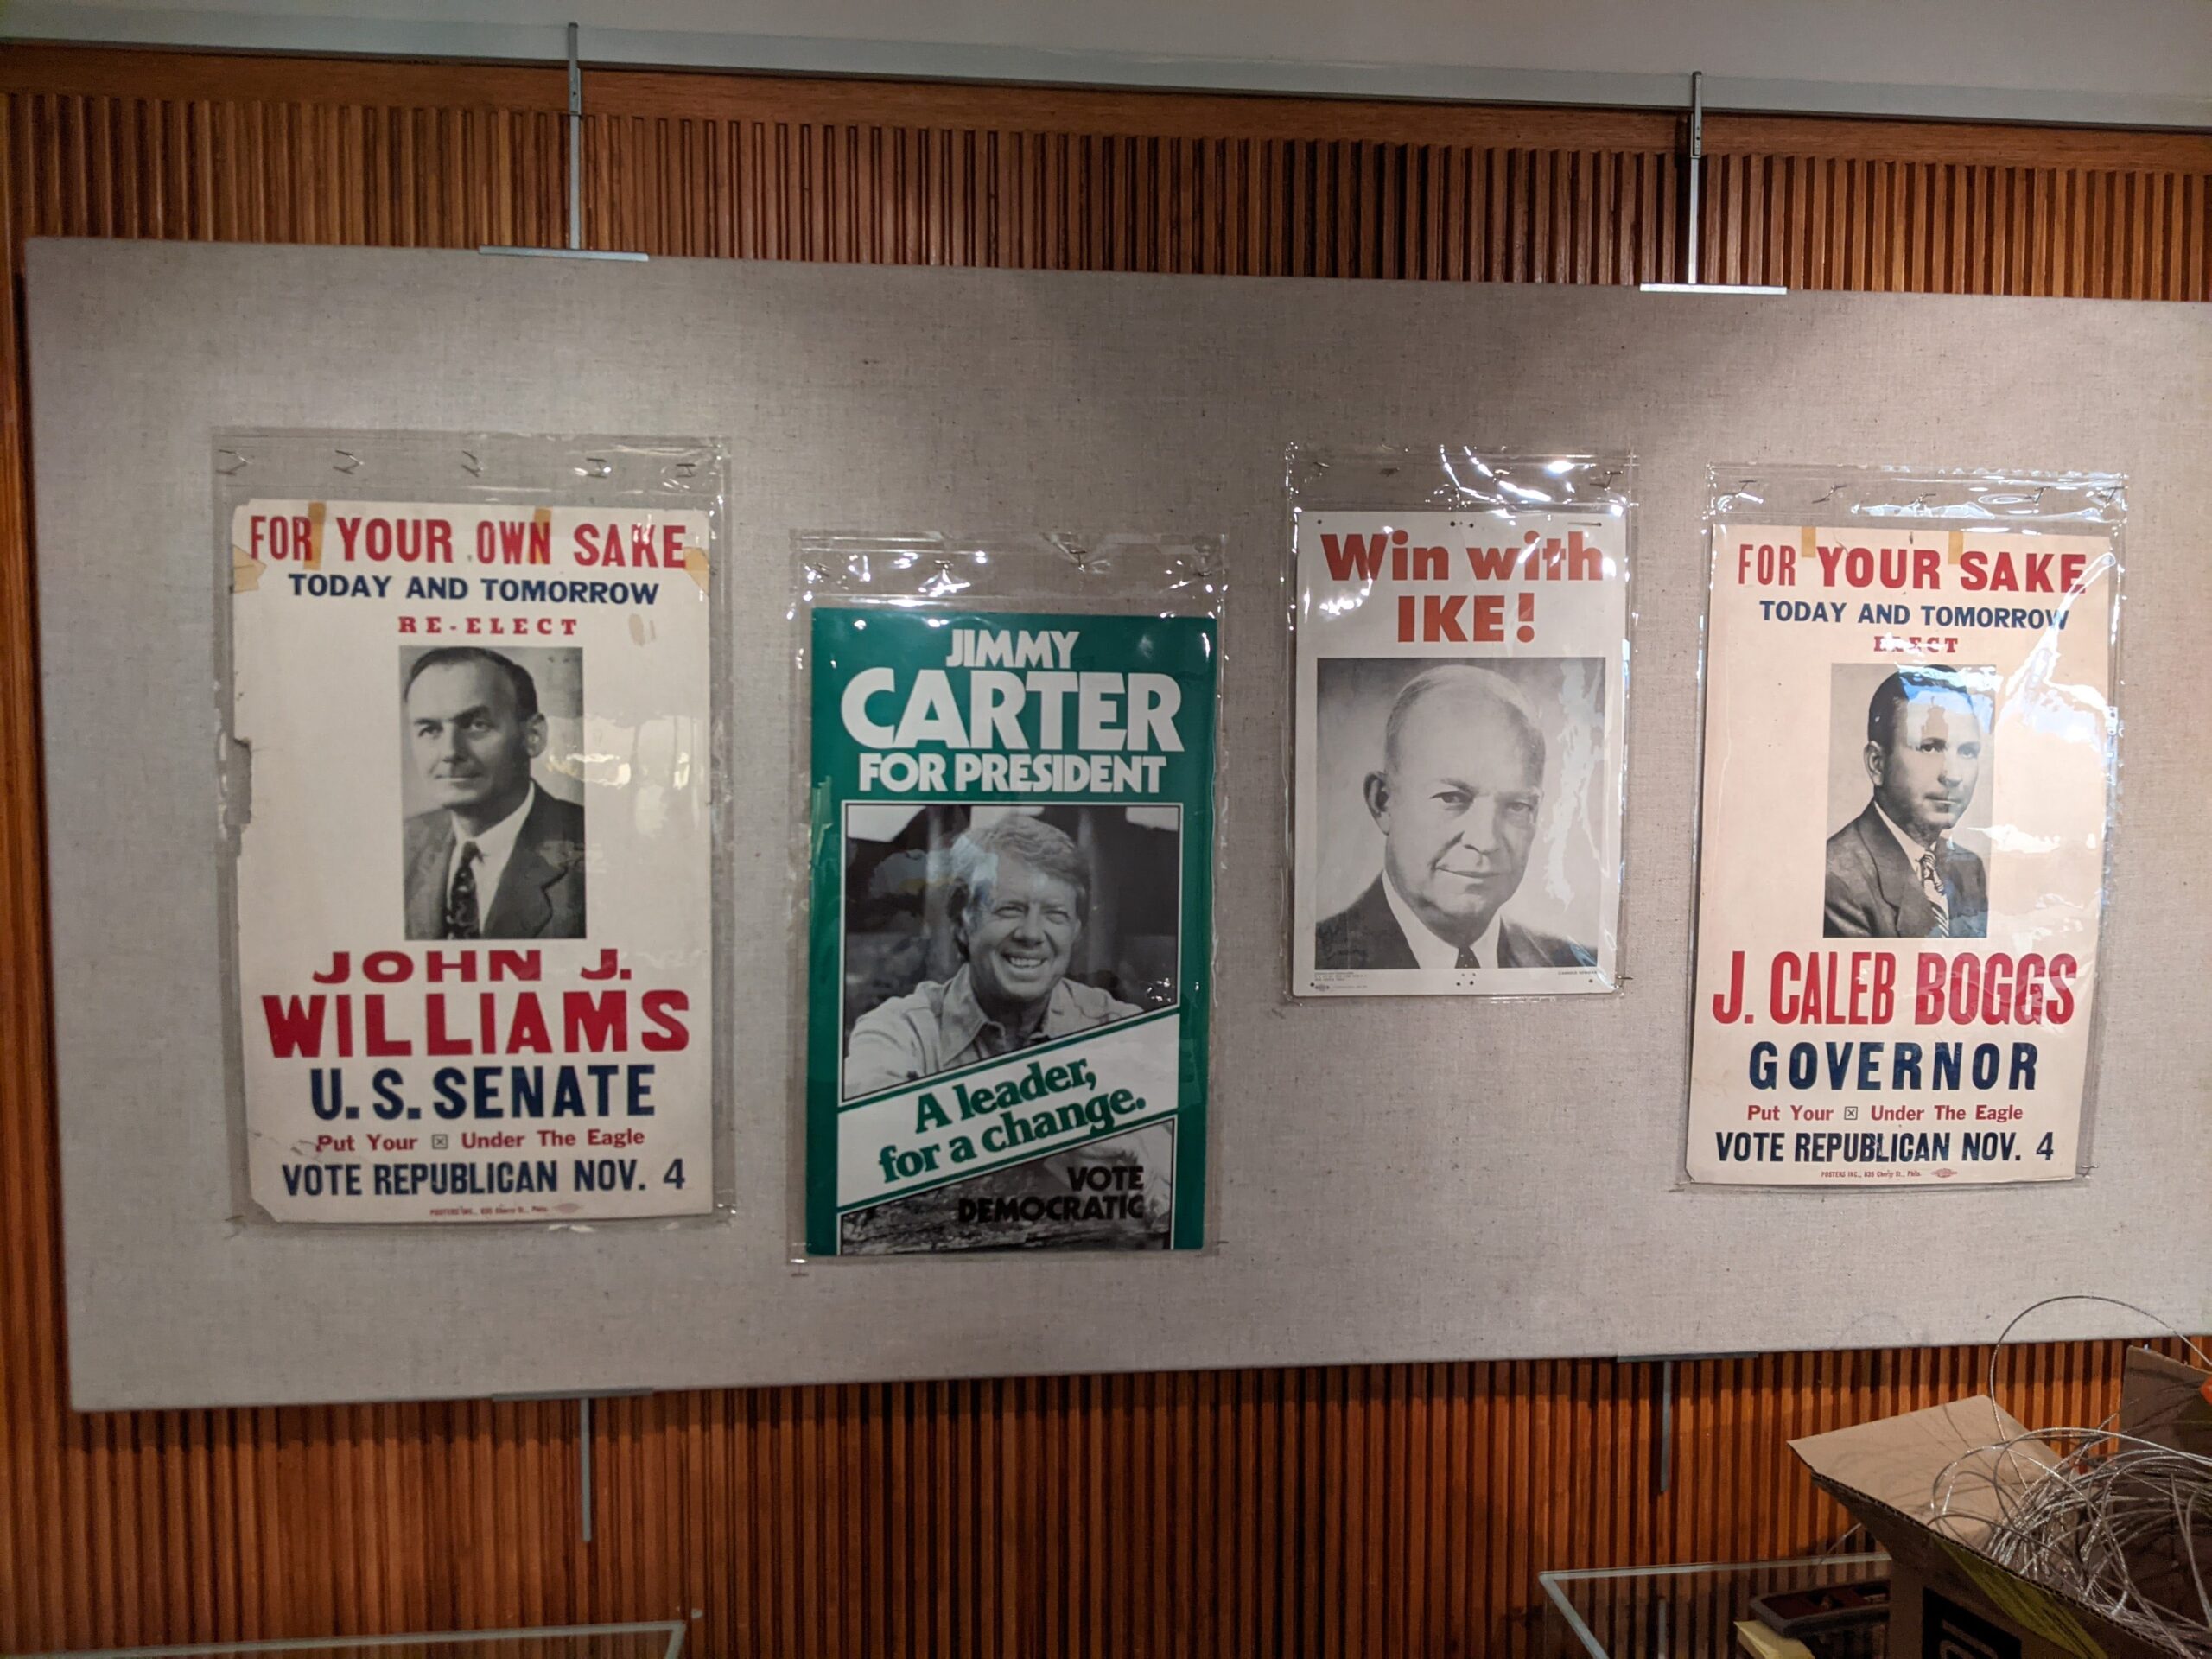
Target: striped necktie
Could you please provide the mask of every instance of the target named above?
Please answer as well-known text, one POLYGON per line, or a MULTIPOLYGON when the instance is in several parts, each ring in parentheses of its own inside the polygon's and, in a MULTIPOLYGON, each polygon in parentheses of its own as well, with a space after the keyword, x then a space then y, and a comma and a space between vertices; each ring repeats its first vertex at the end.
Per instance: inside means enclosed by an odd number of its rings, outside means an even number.
POLYGON ((1923 853, 1918 861, 1918 872, 1923 893, 1935 913, 1936 919, 1927 937, 1947 938, 1949 935, 1948 895, 1932 850, 1923 853))

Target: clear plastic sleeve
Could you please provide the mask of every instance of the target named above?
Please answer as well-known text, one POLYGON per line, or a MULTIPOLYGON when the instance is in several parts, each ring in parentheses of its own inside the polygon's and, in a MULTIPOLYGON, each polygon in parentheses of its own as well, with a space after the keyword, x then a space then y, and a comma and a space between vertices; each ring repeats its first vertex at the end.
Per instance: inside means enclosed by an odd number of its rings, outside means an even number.
POLYGON ((1219 842, 1218 682, 1225 575, 1221 537, 1022 536, 989 540, 818 534, 796 536, 794 753, 798 768, 795 928, 793 1259, 1015 1250, 1198 1250, 1207 1245, 1213 951, 1212 900, 1219 842))
POLYGON ((1683 1177, 1688 1182, 1771 1186, 1951 1186, 2076 1179, 2089 1170, 2100 949, 2119 791, 2117 674, 2125 480, 2111 474, 1744 467, 1713 469, 1707 501, 1710 588, 1701 669, 1705 702, 1691 1049, 1683 1177))
POLYGON ((1509 996, 1614 992, 1623 984, 1621 926, 1636 466, 1630 455, 1443 448, 1290 451, 1290 550, 1286 569, 1294 709, 1287 723, 1287 979, 1292 996, 1416 995, 1509 996))
POLYGON ((219 432, 214 454, 220 820, 237 1216, 244 1224, 683 1224, 726 1214, 732 1187, 717 935, 724 926, 727 720, 716 676, 728 609, 711 579, 723 542, 725 456, 709 440, 375 431, 219 432))

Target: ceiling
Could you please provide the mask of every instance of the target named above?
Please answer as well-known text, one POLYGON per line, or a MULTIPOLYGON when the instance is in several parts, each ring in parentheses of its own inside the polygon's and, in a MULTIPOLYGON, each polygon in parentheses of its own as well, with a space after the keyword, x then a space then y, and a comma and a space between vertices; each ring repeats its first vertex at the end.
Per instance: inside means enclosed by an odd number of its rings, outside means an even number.
POLYGON ((1090 4, 984 0, 16 0, 0 14, 0 31, 13 36, 255 49, 512 58, 560 58, 569 21, 579 23, 584 60, 816 73, 1405 97, 1649 105, 1687 103, 1688 72, 1705 70, 1707 107, 2212 128, 2212 0, 1554 0, 1516 4, 1457 0, 1090 0, 1090 4))

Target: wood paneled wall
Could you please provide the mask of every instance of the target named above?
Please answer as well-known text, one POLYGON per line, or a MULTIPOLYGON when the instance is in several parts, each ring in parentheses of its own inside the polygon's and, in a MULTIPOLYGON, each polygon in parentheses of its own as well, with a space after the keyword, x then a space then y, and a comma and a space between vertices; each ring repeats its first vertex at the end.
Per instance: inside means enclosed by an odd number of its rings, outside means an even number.
MULTIPOLYGON (((707 1655, 1468 1655, 1534 1651, 1540 1637, 1534 1574, 1543 1567, 1773 1556, 1822 1547, 1840 1524, 1787 1458, 1786 1439, 1979 1388, 1986 1350, 1790 1354, 1690 1363, 1678 1370, 1669 1491, 1657 1491, 1657 1365, 1560 1361, 702 1392, 599 1404, 594 1542, 581 1541, 576 1406, 486 1402, 74 1415, 66 1408, 19 303, 0 332, 0 1647, 14 1649, 626 1618, 689 1618, 707 1655)), ((1455 280, 1630 282, 1680 275, 1684 194, 1678 122, 1667 115, 936 86, 613 72, 587 76, 586 241, 661 254, 1455 280)), ((0 231, 14 274, 27 236, 55 234, 454 246, 564 240, 564 81, 557 70, 16 48, 0 54, 0 231)), ((1824 287, 2205 300, 2212 137, 1713 117, 1704 215, 1707 278, 1824 287)), ((2060 1344, 2009 1350, 1999 1368, 2008 1404, 2029 1421, 2094 1421, 2117 1398, 2117 1345, 2060 1344)))

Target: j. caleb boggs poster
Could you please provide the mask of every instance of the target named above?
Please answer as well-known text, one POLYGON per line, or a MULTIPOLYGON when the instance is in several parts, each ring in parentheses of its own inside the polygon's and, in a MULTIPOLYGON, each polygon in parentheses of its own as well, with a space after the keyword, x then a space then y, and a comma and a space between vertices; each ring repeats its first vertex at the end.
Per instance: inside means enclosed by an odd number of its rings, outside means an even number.
POLYGON ((2076 1174, 2100 949, 2115 728, 2110 677, 2118 561, 2107 536, 1901 524, 1803 525, 1725 520, 1714 525, 1688 1172, 1694 1180, 1746 1184, 2065 1180, 2076 1174))

